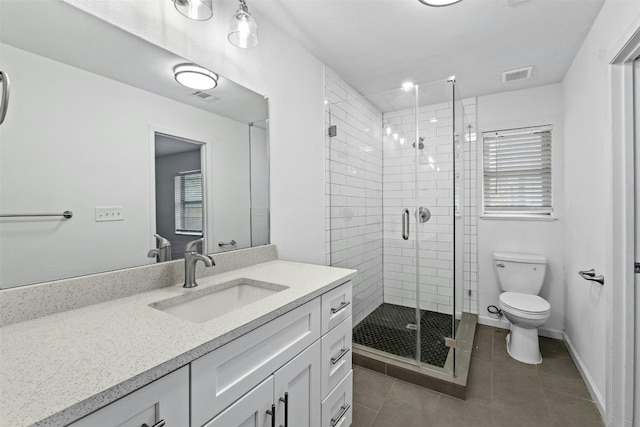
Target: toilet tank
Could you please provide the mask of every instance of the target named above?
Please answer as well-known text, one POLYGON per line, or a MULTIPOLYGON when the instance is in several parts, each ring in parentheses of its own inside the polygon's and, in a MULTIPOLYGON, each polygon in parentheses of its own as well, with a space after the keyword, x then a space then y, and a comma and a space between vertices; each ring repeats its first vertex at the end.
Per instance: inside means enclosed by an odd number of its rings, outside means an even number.
POLYGON ((545 256, 532 254, 510 253, 493 253, 495 271, 499 288, 505 292, 515 292, 535 295, 539 294, 543 284, 547 265, 547 260, 545 256))

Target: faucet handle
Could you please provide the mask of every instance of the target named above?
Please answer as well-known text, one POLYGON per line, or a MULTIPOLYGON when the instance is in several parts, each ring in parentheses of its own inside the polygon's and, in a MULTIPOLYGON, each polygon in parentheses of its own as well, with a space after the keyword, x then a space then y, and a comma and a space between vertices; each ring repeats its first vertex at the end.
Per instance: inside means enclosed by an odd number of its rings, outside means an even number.
POLYGON ((201 238, 189 242, 185 245, 184 252, 197 252, 197 246, 198 244, 203 242, 203 240, 205 239, 201 238))

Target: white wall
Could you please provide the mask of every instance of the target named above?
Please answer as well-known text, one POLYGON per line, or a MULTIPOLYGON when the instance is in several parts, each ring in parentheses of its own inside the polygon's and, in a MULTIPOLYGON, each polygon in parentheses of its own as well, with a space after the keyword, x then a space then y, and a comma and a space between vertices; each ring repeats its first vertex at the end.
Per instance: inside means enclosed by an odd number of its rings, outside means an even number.
POLYGON ((249 203, 248 144, 237 143, 248 138, 247 125, 6 45, 0 44, 4 70, 12 75, 11 116, 0 129, 2 153, 0 157, 0 204, 4 212, 61 212, 68 209, 74 212, 74 217, 67 221, 34 219, 4 220, 0 223, 1 288, 152 263, 146 256, 150 247, 155 247, 152 228, 154 222, 151 174, 152 161, 150 127, 162 125, 165 133, 207 142, 207 155, 214 184, 208 187, 209 199, 223 199, 237 207, 237 211, 226 215, 214 205, 212 243, 227 237, 214 232, 245 228, 243 242, 248 242, 249 203), (95 222, 94 208, 99 206, 123 206, 125 221, 95 222), (32 260, 24 257, 25 252, 38 258, 38 268, 32 268, 32 260))
POLYGON ((106 0, 100 2, 84 0, 65 0, 113 24, 225 76, 238 83, 269 97, 271 184, 271 241, 278 245, 279 256, 284 259, 323 264, 325 260, 324 162, 323 139, 323 66, 319 60, 272 24, 253 5, 251 10, 259 26, 259 46, 250 50, 238 49, 228 43, 226 36, 228 21, 237 8, 237 1, 227 0, 213 1, 214 19, 202 22, 190 20, 177 13, 171 1, 148 1, 106 0))
POLYGON ((547 257, 549 263, 544 285, 540 295, 551 303, 551 317, 540 330, 541 334, 561 338, 564 325, 563 227, 566 221, 564 214, 564 140, 563 91, 560 83, 531 89, 501 93, 478 98, 478 123, 479 127, 478 142, 478 203, 480 216, 482 209, 481 193, 482 189, 482 149, 481 132, 553 124, 552 143, 552 172, 554 211, 557 221, 512 220, 478 219, 479 304, 480 323, 508 327, 508 321, 498 322, 487 314, 487 305, 498 305, 499 291, 494 273, 492 256, 492 252, 516 252, 542 254, 547 257))
POLYGON ((564 239, 566 295, 566 336, 598 404, 611 417, 610 408, 604 407, 607 400, 607 379, 608 327, 610 311, 617 309, 611 306, 611 290, 617 284, 609 282, 603 287, 593 282, 588 282, 578 277, 577 270, 594 268, 606 278, 611 276, 610 242, 612 209, 612 170, 611 161, 612 145, 610 68, 608 64, 616 50, 622 48, 623 35, 631 36, 640 24, 640 2, 633 0, 607 0, 564 79, 565 131, 565 155, 566 223, 564 239))

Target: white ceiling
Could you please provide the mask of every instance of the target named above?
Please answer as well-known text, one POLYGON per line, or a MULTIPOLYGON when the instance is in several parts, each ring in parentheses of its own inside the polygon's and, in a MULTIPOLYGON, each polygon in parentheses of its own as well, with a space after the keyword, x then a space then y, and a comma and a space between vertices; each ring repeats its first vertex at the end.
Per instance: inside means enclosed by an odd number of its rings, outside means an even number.
POLYGON ((369 95, 397 88, 405 81, 422 83, 443 79, 455 74, 461 96, 468 97, 557 83, 561 81, 605 0, 465 0, 448 7, 428 7, 415 0, 269 0, 249 2, 250 8, 255 8, 278 26, 284 29, 361 93, 369 95), (534 65, 533 78, 503 84, 501 80, 502 71, 534 65))

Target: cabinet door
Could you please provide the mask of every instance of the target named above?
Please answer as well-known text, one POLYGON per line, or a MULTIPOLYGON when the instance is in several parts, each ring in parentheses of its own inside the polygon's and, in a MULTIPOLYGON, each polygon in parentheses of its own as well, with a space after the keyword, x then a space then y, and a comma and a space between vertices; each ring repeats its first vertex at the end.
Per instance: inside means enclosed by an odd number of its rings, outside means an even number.
POLYGON ((210 420, 302 351, 320 337, 320 300, 317 298, 290 311, 192 362, 191 367, 191 418, 193 427, 200 426, 210 420))
POLYGON ((322 353, 321 357, 322 369, 322 375, 321 379, 322 387, 322 400, 333 390, 352 369, 352 317, 350 316, 345 320, 321 338, 322 353))
POLYGON ((320 376, 321 372, 320 355, 321 350, 320 341, 317 341, 285 365, 274 374, 274 396, 277 409, 276 426, 299 427, 319 427, 321 418, 320 376), (287 398, 286 411, 284 402, 287 398), (285 392, 288 397, 285 399, 285 392))
POLYGON ((139 427, 145 424, 152 426, 163 419, 167 426, 187 426, 189 422, 189 370, 188 366, 167 375, 144 387, 71 424, 69 427, 139 427))
POLYGON ((351 281, 349 281, 326 293, 321 296, 322 324, 321 332, 323 335, 352 315, 352 286, 351 281))
POLYGON ((264 381, 209 422, 203 427, 270 427, 272 424, 271 419, 272 415, 267 412, 272 410, 273 396, 273 377, 271 376, 264 381))

